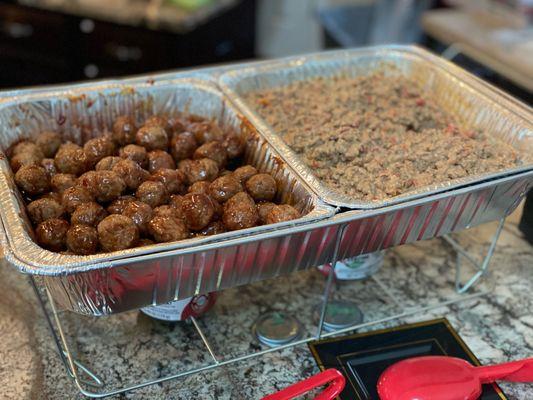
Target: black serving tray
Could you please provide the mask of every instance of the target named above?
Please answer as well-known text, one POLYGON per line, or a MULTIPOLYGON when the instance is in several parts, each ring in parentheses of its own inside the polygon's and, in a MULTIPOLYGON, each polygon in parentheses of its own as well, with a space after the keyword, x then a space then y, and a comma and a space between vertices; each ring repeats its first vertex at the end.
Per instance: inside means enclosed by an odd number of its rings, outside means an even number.
MULTIPOLYGON (((387 367, 400 360, 416 356, 433 355, 443 355, 452 356, 464 359, 475 365, 482 365, 452 327, 447 319, 443 318, 434 320, 401 326, 393 328, 312 342, 309 347, 321 370, 335 368, 342 372, 346 378, 346 384, 345 388, 339 397, 340 400, 379 400, 376 388, 378 378, 387 367)), ((483 391, 480 400, 506 400, 507 398, 497 384, 483 385, 483 391)))

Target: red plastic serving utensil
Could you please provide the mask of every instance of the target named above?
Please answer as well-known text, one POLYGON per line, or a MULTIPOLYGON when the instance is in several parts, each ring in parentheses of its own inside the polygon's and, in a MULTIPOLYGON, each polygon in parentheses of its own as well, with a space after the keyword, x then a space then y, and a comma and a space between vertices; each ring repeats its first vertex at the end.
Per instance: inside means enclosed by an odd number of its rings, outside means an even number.
POLYGON ((499 380, 514 382, 533 382, 533 358, 526 359, 502 364, 489 366, 475 367, 463 359, 443 356, 428 356, 426 357, 417 357, 401 361, 387 368, 380 377, 377 388, 381 400, 474 400, 479 398, 482 392, 481 385, 499 380))
POLYGON ((329 383, 328 387, 314 398, 314 400, 333 400, 341 393, 345 385, 345 377, 337 370, 332 368, 324 371, 275 393, 262 398, 262 400, 290 400, 302 395, 318 387, 329 383))

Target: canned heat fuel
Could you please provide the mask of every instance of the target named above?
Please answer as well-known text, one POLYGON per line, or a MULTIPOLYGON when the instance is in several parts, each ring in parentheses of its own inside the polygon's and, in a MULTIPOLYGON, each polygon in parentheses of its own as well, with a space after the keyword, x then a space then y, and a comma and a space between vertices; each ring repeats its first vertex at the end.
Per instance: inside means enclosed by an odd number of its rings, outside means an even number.
MULTIPOLYGON (((379 269, 383 264, 385 251, 377 251, 379 252, 370 253, 342 260, 337 262, 335 268, 335 277, 339 280, 355 280, 364 279, 372 275, 379 270, 379 269)), ((327 275, 331 268, 331 264, 327 264, 317 267, 323 274, 327 275)))
POLYGON ((159 320, 173 322, 184 321, 190 317, 198 317, 211 309, 215 302, 216 298, 215 293, 209 293, 195 296, 189 298, 160 305, 141 308, 141 311, 145 314, 151 317, 159 320))

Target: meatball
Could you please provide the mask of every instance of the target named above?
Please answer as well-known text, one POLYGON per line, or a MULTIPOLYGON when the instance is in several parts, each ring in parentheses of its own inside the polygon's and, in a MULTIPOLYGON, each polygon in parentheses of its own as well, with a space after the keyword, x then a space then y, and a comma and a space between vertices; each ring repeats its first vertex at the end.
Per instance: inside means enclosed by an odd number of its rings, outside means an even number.
POLYGON ((116 172, 124 181, 128 189, 132 190, 136 190, 140 184, 149 178, 149 172, 141 168, 138 164, 133 161, 128 159, 125 159, 120 161, 113 167, 112 171, 116 172))
POLYGON ((228 230, 238 230, 252 227, 257 225, 259 221, 259 216, 253 199, 245 192, 239 192, 231 198, 224 204, 223 219, 224 224, 228 230))
POLYGON ((210 184, 209 189, 209 193, 213 199, 219 202, 223 203, 236 194, 243 191, 243 188, 239 181, 231 174, 220 177, 216 179, 210 184))
POLYGON ((152 219, 152 208, 147 204, 143 202, 139 201, 131 201, 126 205, 122 214, 123 215, 130 218, 134 222, 138 229, 141 234, 147 233, 147 226, 148 222, 152 219))
POLYGON ((94 138, 86 142, 83 147, 89 166, 93 167, 101 160, 105 157, 112 156, 115 151, 115 146, 112 140, 106 136, 94 138))
POLYGON ((62 195, 62 204, 66 212, 73 213, 77 207, 81 204, 86 202, 90 202, 94 200, 94 196, 86 189, 80 186, 74 186, 65 190, 62 195))
POLYGON ((90 192, 94 195, 96 192, 96 171, 92 170, 86 172, 80 176, 77 180, 77 185, 82 187, 90 192))
POLYGON ((56 200, 52 198, 46 197, 33 201, 27 205, 27 211, 30 219, 34 225, 37 225, 44 221, 51 219, 55 219, 59 218, 64 214, 64 210, 62 205, 56 200))
POLYGON ((15 175, 15 182, 22 192, 23 191, 26 195, 35 196, 46 193, 50 190, 50 179, 44 168, 36 165, 30 165, 28 166, 24 166, 19 169, 15 175))
POLYGON ((189 132, 184 132, 173 136, 170 145, 170 150, 173 157, 176 162, 185 159, 193 157, 194 152, 198 146, 193 134, 189 132))
POLYGON ((36 145, 41 149, 45 157, 52 158, 54 157, 60 146, 62 141, 60 134, 53 132, 49 131, 45 131, 40 133, 35 140, 36 145))
POLYGON ((248 193, 257 201, 271 201, 275 196, 277 189, 277 184, 275 180, 271 175, 267 174, 257 174, 248 179, 245 184, 245 187, 248 193))
POLYGON ((181 214, 181 205, 183 200, 183 196, 179 195, 171 195, 170 198, 169 205, 177 209, 181 214))
POLYGON ((104 219, 107 215, 107 213, 103 207, 99 204, 95 202, 87 202, 79 205, 71 215, 71 224, 74 225, 82 224, 83 225, 95 226, 104 219))
POLYGON ((238 136, 234 134, 229 134, 224 140, 222 144, 226 150, 229 159, 233 159, 239 157, 244 153, 245 145, 244 141, 238 136))
POLYGON ((158 181, 163 183, 166 189, 169 194, 175 194, 183 192, 185 189, 185 183, 186 179, 185 174, 181 171, 173 169, 161 168, 154 172, 149 180, 158 181))
POLYGON ((67 189, 76 185, 77 180, 75 175, 59 173, 54 175, 51 179, 51 186, 52 190, 57 192, 61 194, 67 189))
POLYGON ((122 214, 127 204, 137 199, 133 196, 127 195, 126 196, 122 196, 112 202, 107 208, 107 212, 110 214, 122 214))
POLYGON ((250 165, 246 165, 236 169, 233 172, 234 177, 237 178, 243 185, 250 178, 258 173, 257 169, 250 165))
POLYGON ((171 169, 175 169, 176 167, 174 160, 170 154, 165 151, 160 150, 156 150, 148 153, 148 169, 150 173, 152 173, 159 169, 164 168, 171 169))
POLYGON ((96 253, 98 248, 98 235, 96 230, 94 227, 86 225, 75 225, 70 227, 66 234, 66 243, 69 250, 78 255, 88 255, 96 253))
POLYGON ((208 158, 216 162, 219 169, 223 169, 227 162, 228 157, 227 152, 225 148, 221 143, 216 141, 212 141, 204 144, 197 148, 194 153, 193 158, 196 159, 208 158))
POLYGON ((123 146, 127 144, 135 142, 135 135, 136 129, 135 124, 132 118, 128 116, 118 116, 114 122, 113 127, 112 134, 112 138, 118 145, 123 146))
POLYGON ((97 230, 100 243, 103 249, 107 251, 114 251, 121 250, 133 247, 136 243, 139 237, 139 232, 137 227, 131 218, 121 215, 114 214, 108 216, 98 224, 97 230))
POLYGON ((62 219, 55 219, 49 219, 39 224, 36 229, 36 234, 37 242, 43 247, 49 250, 57 252, 61 251, 65 249, 67 231, 69 230, 69 226, 68 222, 62 219))
POLYGON ((262 202, 257 204, 257 208, 259 216, 261 223, 265 224, 266 222, 266 217, 269 212, 277 205, 271 202, 262 202))
POLYGON ((216 221, 212 222, 203 229, 197 233, 200 236, 209 236, 219 234, 226 232, 226 229, 224 225, 221 221, 216 221))
POLYGON ((198 181, 191 185, 188 189, 188 193, 198 193, 209 194, 209 188, 211 184, 210 182, 206 181, 198 181))
POLYGON ((300 213, 296 209, 289 205, 285 204, 281 205, 277 205, 271 209, 269 213, 265 216, 265 224, 272 224, 280 222, 288 221, 296 219, 300 217, 300 213))
POLYGON ((30 141, 22 141, 13 146, 13 147, 11 151, 11 155, 13 156, 24 153, 29 153, 33 154, 39 158, 41 159, 46 157, 42 149, 36 144, 30 141))
POLYGON ((181 208, 182 214, 185 219, 188 228, 192 230, 201 230, 211 222, 215 212, 213 201, 209 196, 199 193, 190 193, 182 197, 181 208))
POLYGON ((163 205, 153 209, 153 213, 152 215, 153 217, 157 216, 170 217, 178 218, 182 218, 181 209, 178 210, 177 208, 169 205, 163 205))
POLYGON ((184 221, 182 219, 170 216, 154 216, 148 224, 148 230, 149 232, 156 242, 170 242, 185 239, 190 235, 184 221))
POLYGON ((119 197, 126 188, 126 184, 116 171, 103 171, 96 171, 94 180, 95 184, 93 192, 97 200, 101 202, 108 202, 113 200, 119 197))
POLYGON ((168 117, 164 116, 154 115, 145 120, 144 125, 145 126, 157 126, 162 128, 168 131, 168 130, 172 129, 172 125, 169 121, 168 117))
POLYGON ((167 150, 168 144, 169 139, 167 133, 164 128, 158 125, 153 124, 151 125, 145 125, 138 130, 136 134, 136 144, 145 147, 148 151, 157 150, 167 150))
POLYGON ((62 173, 67 173, 76 175, 80 175, 86 171, 90 165, 87 156, 81 147, 72 144, 67 147, 62 146, 56 154, 54 159, 57 170, 62 173))
POLYGON ((212 160, 207 158, 203 158, 203 159, 191 161, 185 169, 185 174, 189 183, 192 184, 196 182, 205 180, 209 181, 213 181, 218 175, 219 170, 216 162, 212 160))
POLYGON ((55 166, 55 162, 54 159, 48 158, 46 158, 42 160, 40 164, 46 171, 49 176, 49 177, 53 177, 57 172, 57 170, 55 166))
POLYGON ((169 199, 168 194, 164 185, 164 184, 158 181, 146 181, 141 184, 137 190, 135 194, 136 198, 141 201, 149 205, 150 207, 154 208, 160 205, 167 203, 169 199))
POLYGON ((16 172, 23 166, 40 165, 43 158, 36 154, 32 152, 24 152, 14 155, 10 160, 10 165, 13 171, 16 172))
POLYGON ((148 158, 146 149, 144 147, 132 144, 131 144, 124 147, 119 150, 119 156, 123 158, 132 160, 138 164, 143 168, 146 168, 148 164, 148 158))
POLYGON ((122 159, 121 157, 113 156, 108 156, 103 158, 96 164, 95 169, 96 171, 105 170, 112 170, 113 167, 122 159))
POLYGON ((189 125, 189 130, 193 133, 197 143, 202 144, 213 141, 223 141, 223 133, 219 127, 215 124, 210 122, 195 122, 189 125))
POLYGON ((81 148, 79 145, 70 141, 68 141, 66 142, 61 144, 58 150, 58 151, 65 150, 72 150, 81 148))

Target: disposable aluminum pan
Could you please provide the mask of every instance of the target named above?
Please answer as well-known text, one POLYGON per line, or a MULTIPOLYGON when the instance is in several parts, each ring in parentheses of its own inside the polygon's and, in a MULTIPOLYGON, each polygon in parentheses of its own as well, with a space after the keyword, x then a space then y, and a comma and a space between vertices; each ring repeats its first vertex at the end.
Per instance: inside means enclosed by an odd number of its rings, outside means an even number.
MULTIPOLYGON (((533 169, 533 125, 531 121, 531 111, 525 106, 496 90, 455 65, 420 48, 409 46, 382 46, 362 49, 336 51, 277 60, 259 65, 246 66, 222 73, 218 80, 221 87, 275 148, 279 150, 284 160, 308 183, 321 199, 330 204, 355 209, 371 209, 396 204, 468 185, 533 169), (274 129, 263 120, 251 104, 244 99, 244 95, 258 90, 285 86, 293 82, 312 78, 338 75, 351 76, 363 75, 378 69, 383 69, 384 65, 394 66, 402 74, 420 83, 426 94, 437 102, 442 109, 459 120, 466 126, 475 127, 508 143, 516 149, 525 161, 523 165, 496 172, 469 176, 423 187, 384 200, 362 201, 326 186, 282 139, 274 129)), ((298 110, 303 114, 307 110, 298 110)))
MULTIPOLYGON (((181 248, 190 248, 210 242, 222 242, 263 232, 267 232, 316 221, 334 215, 334 209, 323 204, 297 176, 286 165, 272 148, 236 110, 210 82, 192 79, 178 79, 164 82, 138 84, 134 86, 104 83, 89 90, 85 87, 72 90, 55 90, 48 92, 31 93, 0 101, 0 124, 2 131, 0 138, 0 196, 0 214, 6 233, 5 257, 22 271, 36 275, 63 276, 111 268, 119 261, 141 256, 148 260, 146 268, 158 269, 157 257, 160 253, 181 248), (109 128, 118 114, 134 114, 139 121, 150 115, 185 111, 211 118, 215 118, 223 128, 230 128, 240 133, 246 141, 244 161, 275 177, 279 187, 277 198, 282 202, 291 204, 301 212, 303 216, 293 221, 256 227, 212 236, 190 239, 172 243, 165 243, 120 251, 86 256, 64 255, 44 250, 34 242, 32 229, 26 214, 24 204, 13 180, 13 175, 4 153, 7 148, 21 139, 35 136, 42 130, 60 130, 66 139, 81 143, 109 128)), ((84 287, 87 291, 98 293, 102 288, 90 286, 94 275, 81 275, 89 278, 84 287)), ((113 302, 99 299, 100 305, 108 312, 113 312, 113 302)), ((121 282, 127 282, 128 276, 124 275, 121 282)))

